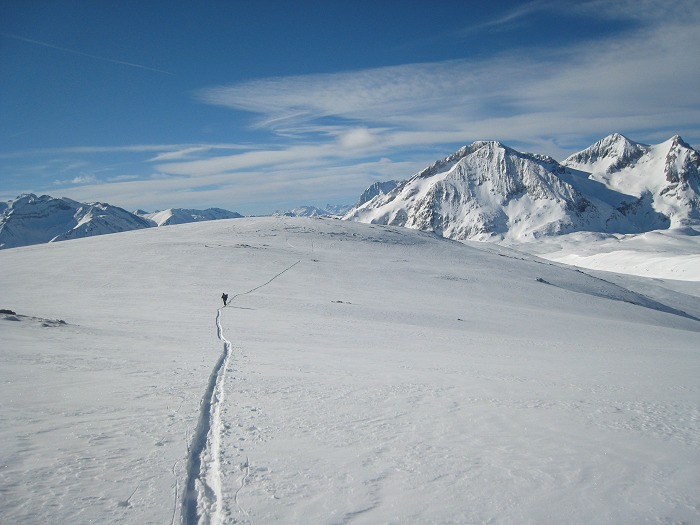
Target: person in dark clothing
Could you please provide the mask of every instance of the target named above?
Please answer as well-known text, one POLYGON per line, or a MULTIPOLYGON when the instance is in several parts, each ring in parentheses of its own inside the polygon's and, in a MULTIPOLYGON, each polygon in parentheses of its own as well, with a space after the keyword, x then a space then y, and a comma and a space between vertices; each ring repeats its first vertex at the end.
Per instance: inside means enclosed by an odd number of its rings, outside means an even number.
POLYGON ((227 305, 228 295, 225 293, 222 294, 223 305, 225 306, 227 305))

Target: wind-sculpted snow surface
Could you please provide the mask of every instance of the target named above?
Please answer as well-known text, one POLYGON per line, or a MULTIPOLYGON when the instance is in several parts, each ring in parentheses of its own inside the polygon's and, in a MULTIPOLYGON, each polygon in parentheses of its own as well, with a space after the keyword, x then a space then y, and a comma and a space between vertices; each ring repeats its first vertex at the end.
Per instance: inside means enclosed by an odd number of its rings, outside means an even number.
POLYGON ((454 242, 415 230, 334 220, 275 217, 198 223, 0 251, 0 308, 17 312, 17 320, 0 318, 0 458, 0 523, 581 523, 700 522, 700 423, 698 371, 700 364, 700 289, 698 283, 584 273, 497 245, 454 242), (217 314, 222 290, 236 300, 217 314), (63 319, 65 325, 45 327, 31 319, 63 319), (194 490, 196 505, 185 502, 194 490))

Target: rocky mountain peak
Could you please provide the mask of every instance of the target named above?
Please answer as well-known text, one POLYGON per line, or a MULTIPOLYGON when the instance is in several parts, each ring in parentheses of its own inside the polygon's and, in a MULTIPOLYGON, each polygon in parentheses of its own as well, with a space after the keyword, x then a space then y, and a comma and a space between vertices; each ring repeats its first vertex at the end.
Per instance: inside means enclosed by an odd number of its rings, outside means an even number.
POLYGON ((560 163, 545 155, 519 152, 497 141, 477 141, 432 164, 386 194, 377 196, 352 210, 344 217, 348 220, 403 226, 431 231, 456 240, 524 240, 576 231, 589 231, 631 233, 678 226, 700 218, 700 155, 678 136, 661 145, 650 146, 634 142, 619 133, 614 133, 560 163))
POLYGON ((648 150, 647 146, 632 141, 620 133, 614 133, 597 142, 588 148, 567 158, 562 164, 578 169, 611 173, 621 170, 632 165, 644 155, 648 150))
POLYGON ((692 186, 695 191, 700 191, 700 154, 686 143, 683 140, 679 135, 675 135, 670 141, 670 147, 665 159, 665 163, 664 170, 666 181, 672 184, 679 184, 685 187, 692 186))

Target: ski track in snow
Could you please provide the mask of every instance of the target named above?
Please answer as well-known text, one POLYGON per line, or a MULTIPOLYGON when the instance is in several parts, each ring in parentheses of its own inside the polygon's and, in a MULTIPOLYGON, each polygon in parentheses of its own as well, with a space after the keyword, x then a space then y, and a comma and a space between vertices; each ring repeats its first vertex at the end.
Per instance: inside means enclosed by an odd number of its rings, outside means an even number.
POLYGON ((222 523, 223 517, 222 512, 223 504, 220 462, 221 432, 222 428, 221 411, 225 393, 224 383, 232 348, 231 342, 224 337, 221 321, 222 307, 217 310, 216 322, 218 337, 223 343, 223 350, 212 371, 200 408, 200 417, 193 437, 188 461, 187 476, 183 501, 181 522, 185 525, 222 523))
MULTIPOLYGON (((181 516, 181 524, 186 525, 198 525, 202 524, 213 525, 223 523, 224 519, 221 473, 221 438, 224 425, 222 421, 221 413, 225 395, 225 378, 232 352, 232 343, 225 337, 221 321, 221 313, 224 307, 217 309, 216 323, 218 339, 223 342, 223 350, 212 371, 200 407, 200 416, 189 450, 186 482, 184 491, 181 516)), ((225 306, 230 306, 236 297, 249 294, 266 286, 301 262, 298 260, 262 284, 242 293, 234 295, 225 306)), ((249 470, 249 463, 246 457, 245 473, 241 480, 241 485, 235 493, 234 500, 242 514, 249 515, 238 502, 238 495, 245 483, 249 470)))

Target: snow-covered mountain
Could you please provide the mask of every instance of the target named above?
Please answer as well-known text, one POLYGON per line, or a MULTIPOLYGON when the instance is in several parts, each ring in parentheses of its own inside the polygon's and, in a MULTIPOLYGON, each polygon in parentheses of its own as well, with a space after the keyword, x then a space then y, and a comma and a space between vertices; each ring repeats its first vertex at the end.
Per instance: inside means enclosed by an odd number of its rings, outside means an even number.
POLYGON ((342 216, 352 209, 353 205, 337 205, 327 204, 324 208, 320 208, 313 206, 302 206, 286 211, 279 211, 274 213, 273 216, 304 217, 342 216))
POLYGON ((700 154, 677 136, 657 145, 638 144, 619 134, 615 133, 584 150, 567 158, 562 164, 581 172, 590 180, 598 182, 625 197, 632 196, 632 201, 623 199, 617 206, 626 214, 638 213, 639 208, 646 208, 664 216, 673 228, 700 219, 700 154))
POLYGON ((613 133, 582 151, 572 155, 565 160, 563 164, 573 167, 590 171, 604 172, 611 173, 634 163, 643 155, 647 152, 647 147, 643 145, 631 141, 624 136, 618 133, 613 133))
POLYGON ((394 190, 401 183, 400 181, 390 180, 391 181, 377 182, 372 185, 366 190, 363 193, 359 198, 355 206, 358 207, 368 202, 377 196, 386 194, 394 190))
POLYGON ((623 221, 621 214, 603 202, 586 196, 557 175, 565 170, 554 159, 544 156, 521 153, 498 142, 480 142, 464 147, 452 155, 435 163, 399 185, 388 193, 377 195, 348 213, 344 218, 357 221, 404 226, 434 232, 447 237, 460 240, 473 239, 483 240, 513 237, 525 238, 567 232, 589 227, 601 228, 609 221, 623 221))
POLYGON ((173 208, 153 213, 146 213, 139 209, 136 213, 140 216, 152 221, 157 226, 162 226, 194 222, 238 218, 244 217, 241 214, 218 208, 210 208, 205 210, 173 208))
POLYGON ((541 237, 581 231, 636 233, 685 224, 689 221, 699 219, 700 177, 700 155, 677 136, 658 146, 648 146, 632 142, 619 134, 613 134, 560 164, 549 156, 519 152, 497 141, 475 142, 438 161, 387 192, 378 191, 376 184, 365 192, 356 206, 343 218, 354 221, 404 226, 434 232, 453 239, 526 241, 541 237))
POLYGON ((139 209, 134 213, 106 203, 82 203, 66 198, 56 198, 46 195, 25 194, 6 203, 0 203, 0 249, 73 239, 159 226, 220 219, 241 218, 240 214, 226 210, 215 208, 205 210, 185 209, 170 209, 152 214, 139 209))
POLYGON ((86 237, 146 228, 152 226, 148 221, 121 208, 104 203, 82 203, 66 198, 55 198, 45 195, 38 197, 33 194, 26 194, 8 202, 0 217, 0 248, 7 248, 86 237))

